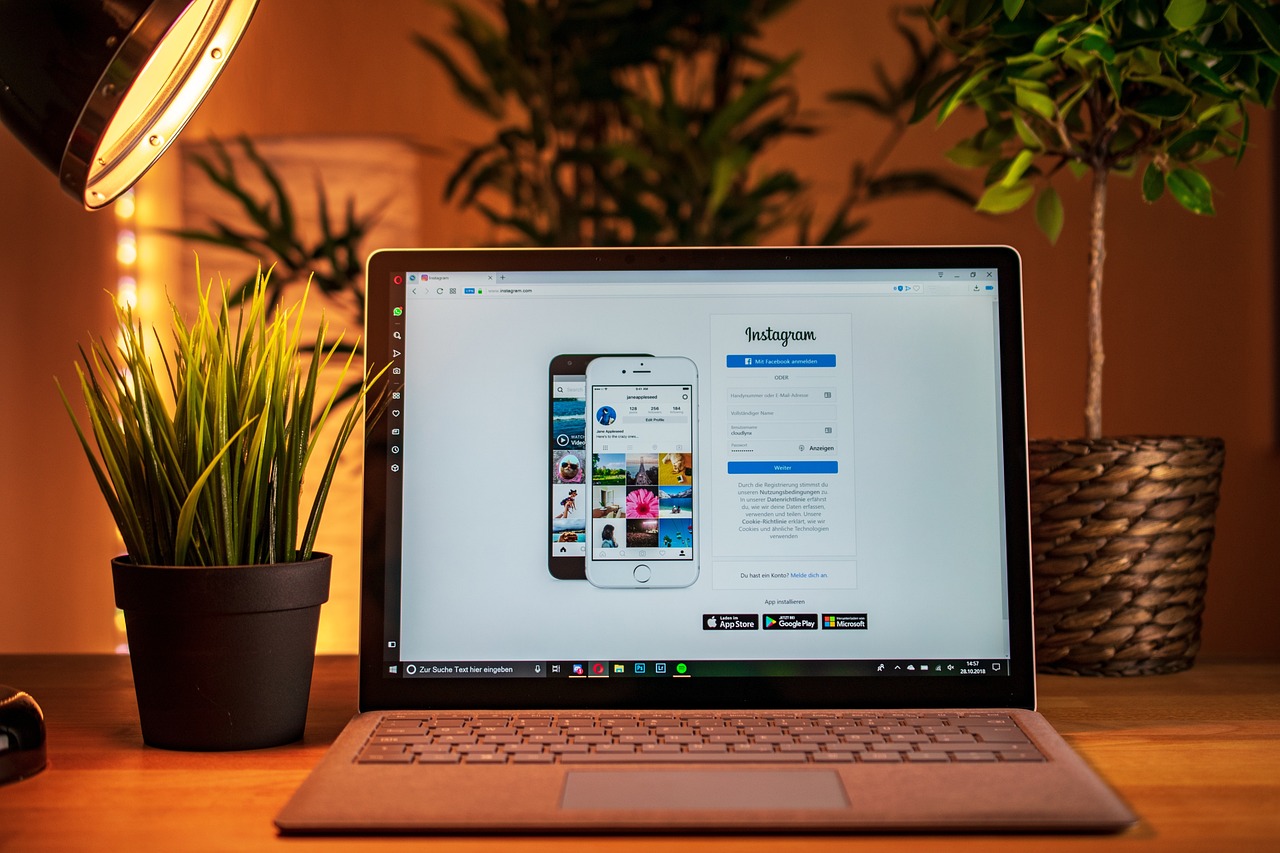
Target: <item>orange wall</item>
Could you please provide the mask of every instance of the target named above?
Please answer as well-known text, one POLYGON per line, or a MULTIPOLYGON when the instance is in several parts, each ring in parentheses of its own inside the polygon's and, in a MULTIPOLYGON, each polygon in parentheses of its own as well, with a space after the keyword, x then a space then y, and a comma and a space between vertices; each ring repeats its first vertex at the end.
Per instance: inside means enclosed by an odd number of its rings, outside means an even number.
MULTIPOLYGON (((1271 121, 1259 114, 1254 123, 1255 149, 1238 170, 1224 163, 1212 170, 1220 213, 1215 218, 1195 218, 1170 203, 1146 206, 1132 180, 1112 182, 1106 294, 1107 366, 1105 412, 1107 433, 1204 433, 1227 438, 1228 461, 1210 582, 1204 650, 1219 655, 1280 655, 1280 623, 1270 611, 1280 596, 1280 569, 1270 533, 1280 514, 1280 457, 1275 440, 1276 259, 1273 250, 1271 121)), ((108 327, 113 276, 111 214, 82 214, 9 136, 0 136, 0 279, 6 301, 0 317, 0 401, 0 534, 10 553, 0 571, 0 651, 107 651, 115 642, 108 561, 119 547, 51 383, 52 374, 70 379, 76 343, 108 327)), ((452 152, 485 126, 459 106, 440 74, 408 41, 411 31, 436 29, 443 17, 435 6, 416 0, 352 3, 341 0, 271 0, 262 6, 229 70, 187 131, 187 135, 393 133, 452 152)), ((1082 433, 1087 186, 1062 183, 1069 221, 1058 246, 1050 248, 1025 215, 985 219, 945 201, 893 201, 869 210, 874 224, 859 241, 877 243, 999 242, 1016 246, 1023 254, 1030 430, 1034 436, 1068 436, 1082 433)), ((831 204, 854 155, 869 156, 883 128, 822 99, 828 89, 871 83, 871 62, 882 57, 893 68, 899 45, 890 28, 889 1, 802 0, 768 32, 773 52, 804 51, 797 74, 805 103, 824 132, 816 139, 793 142, 770 157, 793 165, 814 183, 820 203, 831 204)), ((474 245, 487 239, 484 224, 438 202, 450 158, 426 158, 423 192, 423 245, 474 245)), ((962 129, 949 123, 940 130, 921 125, 898 151, 901 164, 935 166, 962 129)), ((168 202, 175 169, 171 154, 141 186, 168 202)), ((355 649, 354 634, 336 647, 355 649)))

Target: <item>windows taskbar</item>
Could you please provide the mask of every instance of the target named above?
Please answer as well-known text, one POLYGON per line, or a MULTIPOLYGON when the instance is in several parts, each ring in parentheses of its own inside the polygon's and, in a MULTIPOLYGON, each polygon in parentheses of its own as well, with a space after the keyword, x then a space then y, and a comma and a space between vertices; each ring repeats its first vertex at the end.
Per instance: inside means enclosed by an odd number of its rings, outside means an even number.
POLYGON ((702 677, 921 677, 1001 676, 1009 673, 1008 658, 954 659, 906 659, 840 660, 615 660, 511 661, 384 661, 384 676, 412 678, 679 678, 702 677))

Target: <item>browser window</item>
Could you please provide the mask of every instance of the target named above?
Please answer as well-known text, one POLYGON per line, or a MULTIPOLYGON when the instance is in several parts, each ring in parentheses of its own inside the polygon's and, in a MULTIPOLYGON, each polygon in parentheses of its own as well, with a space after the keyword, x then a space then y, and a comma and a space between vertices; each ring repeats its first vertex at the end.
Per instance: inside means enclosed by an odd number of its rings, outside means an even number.
POLYGON ((404 345, 396 365, 403 388, 394 410, 393 487, 401 507, 399 616, 388 637, 405 676, 669 676, 753 673, 864 672, 905 660, 949 674, 996 671, 1010 653, 1005 571, 997 314, 999 283, 990 269, 635 272, 407 271, 390 322, 404 345), (634 408, 625 393, 588 410, 587 362, 623 354, 692 361, 697 377, 636 396, 649 408, 634 408), (555 555, 584 557, 590 547, 601 558, 677 556, 697 564, 691 584, 672 588, 599 587, 585 577, 548 568, 555 555), (683 444, 684 415, 699 452, 683 444), (570 373, 560 366, 571 353, 580 358, 570 373))

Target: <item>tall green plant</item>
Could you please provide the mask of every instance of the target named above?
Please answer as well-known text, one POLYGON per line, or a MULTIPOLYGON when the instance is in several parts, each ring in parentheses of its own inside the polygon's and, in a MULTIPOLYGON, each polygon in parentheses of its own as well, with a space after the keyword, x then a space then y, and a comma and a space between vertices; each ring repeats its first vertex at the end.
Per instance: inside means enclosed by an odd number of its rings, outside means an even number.
POLYGON ((1106 200, 1110 175, 1141 173, 1141 193, 1151 203, 1168 193, 1184 208, 1198 214, 1214 213, 1211 185, 1201 166, 1219 157, 1243 158, 1249 135, 1248 103, 1271 107, 1280 70, 1280 7, 1242 0, 936 0, 930 12, 938 38, 955 62, 922 91, 915 118, 936 112, 939 124, 965 105, 978 108, 985 120, 979 130, 949 152, 954 162, 987 170, 978 210, 1006 214, 1034 201, 1036 222, 1055 241, 1064 223, 1064 209, 1053 181, 1063 168, 1091 176, 1088 339, 1085 427, 1088 438, 1101 438, 1103 349, 1101 303, 1106 243, 1106 200))
MULTIPOLYGON (((369 385, 361 384, 357 398, 340 422, 309 511, 302 506, 303 479, 339 392, 320 398, 317 389, 319 375, 338 350, 338 343, 325 345, 328 323, 322 319, 314 337, 314 354, 305 365, 299 351, 305 342, 302 318, 306 300, 272 311, 268 273, 259 272, 243 303, 233 306, 227 284, 200 289, 195 319, 189 324, 172 304, 172 353, 149 348, 149 337, 160 343, 159 331, 146 332, 130 308, 117 307, 119 341, 114 346, 101 337, 81 354, 83 364, 76 367, 88 421, 83 428, 59 383, 59 392, 132 561, 144 565, 219 566, 309 560, 339 456, 358 423, 369 385)), ((348 353, 341 372, 344 378, 354 355, 348 353)))
POLYGON ((797 57, 773 58, 755 46, 760 25, 794 0, 691 0, 675 4, 638 0, 493 0, 489 15, 460 2, 443 2, 453 16, 451 34, 478 72, 469 73, 444 41, 420 33, 415 42, 447 72, 458 94, 499 125, 491 138, 469 150, 449 179, 445 194, 513 235, 513 242, 537 245, 649 245, 754 243, 795 218, 803 184, 790 169, 759 170, 755 156, 778 140, 812 131, 798 119, 798 99, 787 78, 797 57))

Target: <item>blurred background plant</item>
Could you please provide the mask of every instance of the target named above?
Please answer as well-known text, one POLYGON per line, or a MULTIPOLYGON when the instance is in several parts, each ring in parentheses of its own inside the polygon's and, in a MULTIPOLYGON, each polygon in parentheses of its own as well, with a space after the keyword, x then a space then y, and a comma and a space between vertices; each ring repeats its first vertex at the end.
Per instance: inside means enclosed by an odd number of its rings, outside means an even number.
MULTIPOLYGON (((758 48, 761 28, 797 0, 691 0, 677 4, 632 0, 491 0, 487 4, 441 0, 453 23, 446 39, 415 33, 414 42, 444 72, 463 101, 495 122, 492 136, 463 150, 446 184, 445 199, 480 213, 495 229, 495 242, 516 245, 750 245, 771 241, 836 244, 853 240, 870 225, 869 206, 897 195, 934 194, 972 206, 974 194, 941 170, 897 167, 894 158, 923 85, 937 77, 945 53, 920 22, 920 10, 898 16, 894 23, 908 58, 893 72, 874 62, 875 86, 833 91, 828 103, 865 112, 873 149, 847 166, 848 185, 829 213, 816 210, 809 187, 792 168, 767 166, 761 156, 785 140, 806 138, 820 131, 813 116, 802 111, 795 80, 802 56, 771 57, 758 48)), ((364 241, 378 214, 357 214, 355 198, 346 198, 342 219, 332 223, 324 184, 316 178, 322 233, 317 241, 302 238, 285 183, 246 136, 235 141, 254 173, 242 176, 226 143, 212 138, 207 152, 189 155, 205 178, 235 201, 241 217, 168 232, 193 242, 224 246, 276 267, 272 295, 311 273, 320 292, 362 322, 364 241)))
MULTIPOLYGON (((270 190, 268 197, 260 200, 247 187, 226 144, 215 137, 207 140, 212 156, 192 152, 188 157, 219 190, 237 201, 242 221, 232 222, 213 219, 206 228, 165 229, 164 233, 199 244, 217 245, 248 256, 254 263, 273 266, 268 295, 270 304, 279 304, 285 288, 310 277, 314 287, 327 299, 351 313, 361 326, 363 322, 363 282, 365 255, 361 244, 378 218, 378 212, 357 214, 355 197, 345 198, 340 221, 333 221, 325 187, 319 174, 315 180, 320 239, 308 241, 300 234, 294 204, 277 170, 260 154, 250 138, 242 135, 235 141, 241 152, 270 190)), ((237 304, 254 291, 255 273, 244 279, 230 294, 231 304, 237 304)))
POLYGON ((939 192, 971 203, 972 194, 934 170, 889 170, 889 159, 903 132, 918 89, 935 71, 941 51, 925 47, 909 26, 898 25, 912 52, 906 71, 894 79, 877 63, 878 90, 843 90, 832 99, 864 109, 889 124, 888 133, 870 160, 852 165, 849 189, 822 225, 807 198, 808 187, 791 168, 763 166, 760 155, 787 139, 812 135, 818 130, 801 108, 794 80, 800 53, 774 58, 758 48, 761 28, 795 0, 692 0, 680 3, 653 3, 648 0, 493 0, 486 14, 465 3, 443 0, 452 16, 451 40, 465 62, 442 40, 418 33, 415 41, 448 75, 460 97, 497 124, 492 137, 469 148, 447 182, 445 198, 481 212, 511 243, 529 245, 750 245, 794 228, 793 242, 843 243, 866 227, 867 219, 854 214, 869 202, 906 193, 939 192))
POLYGON ((695 0, 675 4, 640 0, 493 0, 485 11, 463 2, 444 2, 452 17, 451 43, 419 33, 414 42, 442 67, 465 102, 497 123, 493 137, 470 148, 448 180, 445 195, 512 235, 510 242, 529 245, 704 245, 757 243, 787 220, 804 185, 791 169, 781 168, 755 175, 749 167, 760 152, 783 139, 813 132, 799 117, 798 98, 788 76, 798 57, 769 57, 756 47, 760 26, 795 0, 695 0), (462 49, 467 61, 456 60, 450 48, 462 49))
POLYGON ((878 59, 871 64, 877 87, 867 89, 847 88, 828 93, 828 101, 864 111, 884 128, 880 141, 868 158, 853 160, 844 194, 820 231, 812 235, 813 211, 808 211, 801 217, 798 243, 831 245, 848 241, 872 224, 866 208, 877 201, 909 195, 934 195, 972 207, 977 199, 963 182, 953 178, 950 173, 934 169, 897 167, 892 165, 898 147, 911 127, 916 105, 924 88, 940 75, 948 54, 926 29, 922 31, 923 10, 915 8, 896 10, 893 28, 908 49, 909 58, 894 75, 878 59))

